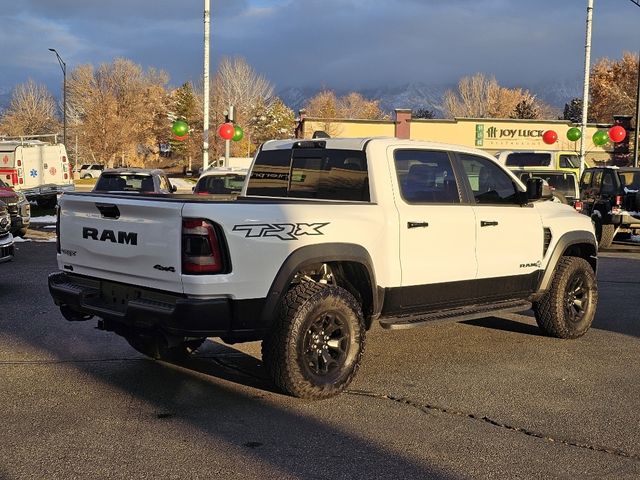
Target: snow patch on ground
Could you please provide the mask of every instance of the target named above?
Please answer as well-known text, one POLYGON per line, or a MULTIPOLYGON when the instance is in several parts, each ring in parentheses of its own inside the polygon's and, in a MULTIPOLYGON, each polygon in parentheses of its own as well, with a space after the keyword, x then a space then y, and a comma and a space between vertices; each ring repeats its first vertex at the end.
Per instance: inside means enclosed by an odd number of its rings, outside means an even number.
POLYGON ((30 222, 31 223, 36 223, 55 224, 56 222, 56 216, 52 215, 44 215, 46 216, 31 217, 30 222))

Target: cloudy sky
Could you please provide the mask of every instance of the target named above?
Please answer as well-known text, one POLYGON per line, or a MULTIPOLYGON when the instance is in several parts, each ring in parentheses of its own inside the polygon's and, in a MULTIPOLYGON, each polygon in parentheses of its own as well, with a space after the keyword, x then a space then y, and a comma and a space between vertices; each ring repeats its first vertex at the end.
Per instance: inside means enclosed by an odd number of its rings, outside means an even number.
MULTIPOLYGON (((323 87, 349 90, 421 82, 435 85, 454 84, 463 76, 479 72, 495 76, 501 85, 526 87, 550 80, 579 81, 583 76, 586 10, 586 0, 211 0, 211 74, 222 56, 241 56, 279 90, 288 87, 323 87)), ((0 0, 0 92, 32 78, 49 86, 57 97, 62 76, 54 54, 47 49, 55 47, 70 68, 87 62, 96 65, 121 57, 168 72, 172 86, 188 81, 201 82, 203 59, 203 0, 0 0)), ((640 49, 640 8, 629 0, 595 0, 592 46, 592 61, 604 56, 620 58, 623 52, 640 49)))

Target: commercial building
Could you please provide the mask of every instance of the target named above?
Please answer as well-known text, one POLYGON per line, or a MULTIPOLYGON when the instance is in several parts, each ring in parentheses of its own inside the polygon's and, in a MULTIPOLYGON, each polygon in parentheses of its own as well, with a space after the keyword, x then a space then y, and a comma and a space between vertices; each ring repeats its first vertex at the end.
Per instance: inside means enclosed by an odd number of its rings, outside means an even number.
MULTIPOLYGON (((297 138, 312 138, 315 131, 323 131, 332 137, 357 137, 384 136, 458 144, 481 149, 491 154, 506 150, 573 151, 580 153, 580 141, 571 141, 567 139, 567 132, 570 128, 579 126, 568 121, 556 120, 488 119, 459 118, 452 119, 422 119, 412 118, 412 111, 408 109, 395 109, 393 120, 326 119, 307 117, 304 110, 300 110, 296 133, 297 138), (548 130, 554 130, 557 135, 557 142, 547 145, 542 139, 543 133, 548 130)), ((599 130, 607 130, 613 124, 605 125, 590 124, 586 127, 585 138, 586 161, 591 164, 610 162, 614 149, 611 142, 599 147, 592 142, 592 135, 599 130)))

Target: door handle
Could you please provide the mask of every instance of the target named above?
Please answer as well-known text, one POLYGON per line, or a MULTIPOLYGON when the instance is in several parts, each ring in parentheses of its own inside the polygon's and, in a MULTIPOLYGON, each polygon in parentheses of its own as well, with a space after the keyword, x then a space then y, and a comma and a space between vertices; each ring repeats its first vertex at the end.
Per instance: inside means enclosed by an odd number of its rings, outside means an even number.
POLYGON ((410 221, 407 223, 407 227, 410 228, 422 228, 427 227, 429 226, 428 222, 414 222, 410 221))
POLYGON ((491 226, 497 226, 499 222, 495 221, 486 221, 482 220, 480 223, 481 228, 482 227, 491 226))

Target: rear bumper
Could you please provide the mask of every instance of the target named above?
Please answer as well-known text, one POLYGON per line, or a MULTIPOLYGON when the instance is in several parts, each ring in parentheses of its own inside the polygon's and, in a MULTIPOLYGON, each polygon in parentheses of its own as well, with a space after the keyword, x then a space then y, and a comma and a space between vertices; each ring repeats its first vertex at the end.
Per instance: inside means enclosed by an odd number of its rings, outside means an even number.
POLYGON ((45 185, 33 188, 21 190, 24 195, 30 200, 35 200, 39 198, 56 196, 63 193, 67 192, 71 192, 75 191, 75 186, 72 182, 71 184, 51 185, 45 185))
POLYGON ((630 226, 635 227, 640 227, 640 216, 633 215, 628 212, 624 211, 619 214, 612 214, 611 216, 612 222, 614 225, 626 227, 630 226))
POLYGON ((254 308, 262 306, 262 301, 256 302, 252 300, 236 301, 226 298, 198 299, 175 293, 154 290, 131 285, 107 281, 61 272, 49 274, 48 284, 50 293, 57 305, 64 306, 80 314, 90 314, 127 328, 151 330, 159 330, 169 334, 194 337, 211 336, 242 340, 260 338, 262 329, 255 325, 249 325, 235 317, 258 318, 260 312, 253 312, 254 308))
POLYGON ((0 237, 0 263, 8 261, 12 259, 14 255, 14 243, 13 236, 9 233, 6 234, 0 237))

